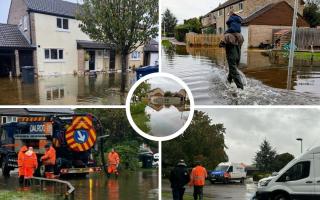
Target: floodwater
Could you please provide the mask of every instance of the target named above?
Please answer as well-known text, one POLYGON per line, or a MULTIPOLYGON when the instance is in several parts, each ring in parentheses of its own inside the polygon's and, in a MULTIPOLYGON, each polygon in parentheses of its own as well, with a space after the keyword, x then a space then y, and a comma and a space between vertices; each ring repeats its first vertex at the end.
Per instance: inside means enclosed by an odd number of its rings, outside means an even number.
POLYGON ((154 136, 161 137, 168 136, 175 133, 183 127, 188 119, 190 112, 185 110, 184 106, 164 105, 150 105, 145 108, 145 113, 150 116, 150 120, 148 123, 149 127, 150 125, 150 130, 151 130, 149 134, 154 136))
MULTIPOLYGON (((1 96, 0 101, 0 105, 107 105, 121 105, 125 104, 127 92, 124 93, 120 92, 121 80, 122 82, 121 73, 112 73, 108 74, 99 74, 96 76, 76 76, 72 75, 50 76, 36 78, 34 83, 30 84, 24 83, 20 79, 12 78, 0 78, 0 92, 1 96)), ((126 91, 128 91, 135 81, 135 74, 129 72, 125 81, 126 87, 126 91)))
MULTIPOLYGON (((76 188, 75 193, 75 199, 80 200, 126 200, 130 199, 143 200, 158 200, 158 170, 140 170, 142 171, 130 172, 122 172, 117 180, 113 177, 108 179, 105 175, 98 174, 89 176, 86 178, 66 179, 76 188)), ((30 195, 32 194, 34 198, 41 199, 61 199, 60 194, 60 189, 51 185, 47 185, 45 190, 41 192, 37 191, 27 192, 22 191, 22 195, 24 193, 30 195)), ((1 175, 0 180, 0 198, 2 191, 17 191, 21 190, 17 187, 18 183, 17 175, 13 175, 8 179, 4 179, 1 175)), ((15 198, 18 200, 23 200, 27 198, 23 197, 21 198, 15 198)))
POLYGON ((216 48, 197 48, 193 47, 177 46, 175 51, 163 50, 162 57, 162 71, 173 74, 181 78, 188 85, 191 90, 197 105, 320 105, 320 63, 308 61, 295 60, 295 65, 292 71, 288 74, 288 59, 281 54, 269 52, 255 51, 242 52, 241 63, 241 69, 242 77, 246 84, 245 91, 238 90, 226 83, 227 71, 227 63, 224 49, 216 48))

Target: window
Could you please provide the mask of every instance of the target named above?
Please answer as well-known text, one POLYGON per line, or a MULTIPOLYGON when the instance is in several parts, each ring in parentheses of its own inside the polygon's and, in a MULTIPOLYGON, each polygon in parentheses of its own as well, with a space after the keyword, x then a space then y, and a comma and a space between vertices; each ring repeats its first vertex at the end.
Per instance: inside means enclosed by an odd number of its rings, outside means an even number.
POLYGON ((233 9, 233 5, 232 4, 229 8, 229 10, 232 10, 233 9))
POLYGON ((222 16, 223 14, 223 10, 222 9, 218 11, 218 16, 222 16))
POLYGON ((57 18, 57 28, 61 30, 68 30, 69 28, 69 26, 68 19, 64 18, 57 18))
POLYGON ((224 28, 220 27, 219 27, 218 31, 219 29, 219 34, 223 34, 223 29, 224 28))
POLYGON ((300 162, 296 164, 293 166, 282 175, 277 181, 277 182, 294 181, 303 179, 309 177, 310 171, 310 161, 303 161, 305 162, 300 162))
POLYGON ((141 58, 141 53, 137 51, 133 51, 135 52, 132 52, 131 57, 132 60, 140 60, 141 58))
POLYGON ((28 29, 28 21, 27 23, 28 18, 29 17, 25 16, 23 18, 23 27, 24 31, 27 31, 28 29))
POLYGON ((62 49, 45 49, 44 52, 45 56, 45 60, 51 60, 55 61, 55 60, 59 61, 60 59, 60 61, 64 59, 64 50, 62 49))
POLYGON ((239 5, 239 9, 240 11, 243 10, 243 2, 240 2, 239 5))
POLYGON ((2 118, 2 122, 1 123, 3 124, 7 123, 7 117, 3 116, 2 118))
POLYGON ((233 166, 230 166, 228 170, 229 174, 231 172, 233 172, 233 166))

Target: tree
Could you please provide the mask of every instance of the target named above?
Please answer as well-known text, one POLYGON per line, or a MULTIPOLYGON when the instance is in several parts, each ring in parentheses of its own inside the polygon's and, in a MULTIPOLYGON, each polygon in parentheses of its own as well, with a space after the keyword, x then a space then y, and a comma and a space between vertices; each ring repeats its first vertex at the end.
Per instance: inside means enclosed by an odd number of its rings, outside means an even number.
POLYGON ((273 171, 277 171, 277 172, 279 171, 292 160, 294 159, 294 156, 292 154, 288 153, 282 153, 284 154, 280 154, 275 156, 275 160, 273 162, 273 171))
POLYGON ((197 18, 190 18, 192 19, 184 20, 184 24, 181 24, 175 27, 175 38, 179 41, 183 41, 185 40, 185 36, 188 32, 201 33, 201 25, 202 27, 200 20, 197 18))
POLYGON ((172 92, 168 91, 167 90, 164 94, 164 97, 172 97, 173 96, 172 92))
POLYGON ((190 125, 183 135, 173 140, 163 143, 163 160, 163 164, 164 168, 176 165, 179 159, 184 159, 189 166, 193 166, 197 160, 201 162, 208 169, 214 169, 219 163, 228 161, 228 157, 225 151, 226 146, 224 141, 225 129, 223 124, 213 124, 211 118, 203 112, 199 111, 195 111, 192 123, 190 125))
POLYGON ((254 160, 258 169, 265 172, 272 172, 273 170, 273 164, 272 164, 275 159, 277 153, 276 152, 271 146, 269 142, 265 139, 260 146, 260 150, 257 152, 255 157, 254 160))
POLYGON ((320 25, 320 0, 309 0, 308 2, 307 0, 307 4, 304 9, 304 13, 303 16, 310 25, 312 27, 316 27, 320 25))
POLYGON ((81 20, 80 28, 84 32, 89 35, 91 39, 102 42, 108 45, 112 45, 121 56, 122 82, 120 91, 125 92, 125 80, 127 68, 127 56, 134 51, 140 46, 144 45, 149 42, 151 38, 156 38, 158 31, 158 0, 84 0, 84 2, 81 6, 81 10, 77 16, 77 19, 81 20))
POLYGON ((147 83, 148 82, 144 82, 140 84, 134 92, 134 96, 137 96, 138 97, 138 101, 139 101, 143 100, 141 99, 148 96, 147 95, 151 88, 151 84, 147 83))
POLYGON ((172 35, 174 33, 174 29, 177 24, 178 20, 177 19, 169 9, 168 10, 167 8, 163 14, 162 23, 164 27, 163 28, 163 29, 168 36, 172 35))

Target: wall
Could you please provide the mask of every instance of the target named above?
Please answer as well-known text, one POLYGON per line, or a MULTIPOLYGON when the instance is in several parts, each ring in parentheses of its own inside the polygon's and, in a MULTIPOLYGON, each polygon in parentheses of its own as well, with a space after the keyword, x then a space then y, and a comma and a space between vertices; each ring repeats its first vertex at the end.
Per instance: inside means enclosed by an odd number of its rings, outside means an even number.
POLYGON ((150 63, 148 63, 149 65, 154 66, 157 64, 159 65, 159 54, 157 53, 150 53, 150 63))
POLYGON ((269 40, 270 44, 272 42, 273 34, 273 29, 289 29, 292 27, 286 26, 276 26, 258 25, 252 25, 250 26, 249 27, 249 47, 258 47, 261 42, 266 42, 266 40, 269 40))
POLYGON ((79 27, 79 21, 73 19, 69 19, 69 32, 61 32, 57 31, 56 22, 56 17, 54 16, 47 15, 35 13, 34 16, 35 18, 36 40, 38 48, 37 49, 37 53, 38 75, 49 75, 68 74, 72 74, 78 71, 78 56, 77 45, 76 40, 90 40, 89 36, 82 32, 79 27), (47 62, 44 58, 44 48, 57 48, 64 49, 64 60, 62 61, 47 62))

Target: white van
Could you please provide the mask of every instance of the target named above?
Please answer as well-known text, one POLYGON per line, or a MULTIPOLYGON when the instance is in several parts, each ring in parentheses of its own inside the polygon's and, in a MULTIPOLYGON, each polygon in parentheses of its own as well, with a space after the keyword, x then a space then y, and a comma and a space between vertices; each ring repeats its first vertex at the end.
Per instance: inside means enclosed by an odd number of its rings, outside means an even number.
POLYGON ((238 180, 242 183, 244 183, 246 176, 245 166, 243 164, 233 163, 220 163, 215 169, 215 170, 210 172, 210 177, 209 175, 210 181, 213 185, 215 182, 219 182, 228 183, 231 181, 238 180))
POLYGON ((273 176, 263 179, 258 182, 258 189, 254 198, 254 199, 265 200, 263 199, 272 200, 298 200, 302 199, 313 200, 320 200, 320 145, 319 147, 313 148, 300 156, 289 163, 279 172, 273 174, 273 176))

